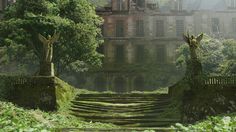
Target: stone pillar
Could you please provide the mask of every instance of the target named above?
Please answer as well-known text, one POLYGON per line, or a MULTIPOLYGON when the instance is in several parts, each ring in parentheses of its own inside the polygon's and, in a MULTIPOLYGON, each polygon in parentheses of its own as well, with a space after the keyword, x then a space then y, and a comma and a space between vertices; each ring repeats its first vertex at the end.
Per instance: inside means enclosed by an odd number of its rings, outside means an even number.
POLYGON ((54 64, 49 62, 41 62, 40 64, 40 68, 39 75, 42 76, 55 76, 54 69, 54 64))

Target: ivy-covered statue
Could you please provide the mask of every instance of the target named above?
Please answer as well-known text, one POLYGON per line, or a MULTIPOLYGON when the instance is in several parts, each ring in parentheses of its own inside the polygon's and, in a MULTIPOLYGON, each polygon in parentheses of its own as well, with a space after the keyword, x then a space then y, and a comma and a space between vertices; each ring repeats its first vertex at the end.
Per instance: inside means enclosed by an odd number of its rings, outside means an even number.
POLYGON ((43 44, 42 49, 42 55, 40 64, 40 68, 39 75, 44 76, 54 76, 54 64, 52 63, 53 53, 53 44, 59 39, 60 33, 56 33, 56 31, 53 36, 49 35, 48 36, 46 39, 43 35, 39 34, 38 33, 38 37, 42 44, 43 44))
MULTIPOLYGON (((186 75, 190 80, 191 78, 192 83, 198 83, 200 83, 195 80, 202 74, 202 66, 200 60, 198 58, 196 51, 197 49, 200 45, 200 43, 203 38, 203 34, 197 35, 199 36, 189 35, 189 33, 186 34, 188 35, 184 35, 183 38, 185 42, 189 45, 190 55, 190 60, 189 58, 186 62, 187 64, 187 68, 186 75)), ((195 85, 197 84, 193 84, 195 85)))

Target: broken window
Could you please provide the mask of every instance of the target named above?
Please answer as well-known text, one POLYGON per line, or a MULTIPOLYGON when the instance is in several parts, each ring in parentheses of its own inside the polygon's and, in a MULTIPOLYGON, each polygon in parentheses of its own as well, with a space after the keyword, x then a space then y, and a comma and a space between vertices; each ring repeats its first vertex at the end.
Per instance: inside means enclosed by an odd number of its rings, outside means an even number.
POLYGON ((164 37, 164 21, 162 20, 157 20, 156 23, 156 36, 159 37, 164 37))
POLYGON ((212 31, 213 33, 220 32, 220 25, 219 18, 212 18, 212 31))
POLYGON ((176 36, 181 37, 182 37, 182 36, 184 32, 184 21, 182 20, 176 20, 176 36))
POLYGON ((124 21, 122 20, 117 20, 116 23, 116 37, 124 37, 124 21))
POLYGON ((118 63, 123 63, 125 60, 125 50, 124 45, 118 45, 116 46, 115 57, 115 61, 118 63))
POLYGON ((165 63, 166 61, 166 49, 165 45, 159 45, 156 47, 157 55, 157 63, 165 63))
POLYGON ((137 45, 136 48, 136 59, 135 59, 137 63, 143 63, 145 60, 145 52, 144 45, 137 45))
POLYGON ((144 35, 144 24, 143 20, 137 20, 136 23, 136 36, 139 37, 143 37, 144 35))

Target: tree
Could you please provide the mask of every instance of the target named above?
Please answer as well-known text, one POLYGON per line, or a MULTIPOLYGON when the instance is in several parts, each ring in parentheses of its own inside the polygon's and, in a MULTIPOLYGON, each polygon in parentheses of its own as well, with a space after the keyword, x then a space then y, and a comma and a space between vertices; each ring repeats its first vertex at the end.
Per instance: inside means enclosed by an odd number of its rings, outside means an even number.
MULTIPOLYGON (((203 67, 203 71, 205 74, 214 75, 229 75, 234 74, 236 73, 235 68, 236 66, 235 59, 234 59, 236 55, 235 54, 236 41, 231 39, 229 40, 219 40, 211 37, 207 35, 204 35, 203 39, 200 46, 198 50, 196 50, 203 67)), ((176 65, 180 68, 185 68, 186 65, 185 62, 186 59, 190 58, 190 52, 187 44, 182 44, 177 50, 177 54, 176 65)))
POLYGON ((38 37, 39 33, 45 36, 52 35, 55 31, 60 32, 60 38, 54 46, 54 55, 53 62, 55 63, 57 72, 68 70, 74 70, 78 71, 81 65, 86 67, 97 66, 101 65, 101 60, 99 59, 103 56, 96 52, 96 48, 102 43, 99 27, 102 21, 96 14, 95 9, 87 0, 17 0, 17 2, 7 8, 4 13, 4 19, 0 23, 0 39, 1 47, 5 48, 10 56, 11 61, 19 61, 15 59, 18 58, 18 54, 23 54, 20 56, 27 56, 33 52, 33 56, 37 57, 37 62, 39 62, 42 50, 42 45, 38 37), (9 50, 14 47, 13 51, 9 50), (20 47, 22 50, 18 51, 20 47))

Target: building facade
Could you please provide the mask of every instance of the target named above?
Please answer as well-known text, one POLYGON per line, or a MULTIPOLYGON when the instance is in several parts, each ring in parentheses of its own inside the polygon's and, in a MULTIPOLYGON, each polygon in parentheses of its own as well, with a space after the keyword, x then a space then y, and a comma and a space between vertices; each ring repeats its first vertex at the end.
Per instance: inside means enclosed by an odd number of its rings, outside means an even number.
POLYGON ((182 38, 183 33, 188 32, 195 34, 198 34, 204 32, 214 37, 235 38, 236 36, 236 0, 210 0, 206 1, 202 0, 171 0, 163 4, 157 0, 108 0, 108 4, 103 8, 99 8, 96 13, 104 19, 104 23, 102 27, 102 31, 105 41, 104 45, 97 50, 105 55, 103 68, 88 73, 83 77, 80 78, 80 87, 87 88, 98 91, 111 91, 122 92, 139 91, 154 90, 162 87, 166 87, 172 85, 183 77, 184 71, 179 70, 175 67, 176 49, 183 43, 182 38))

